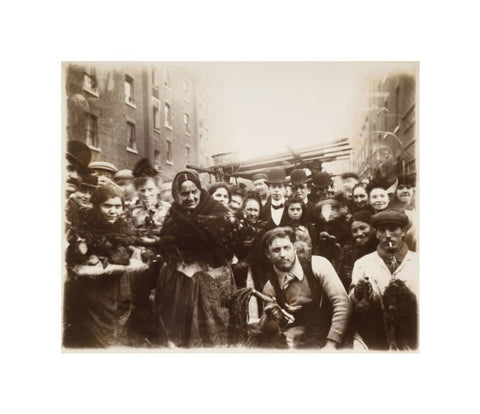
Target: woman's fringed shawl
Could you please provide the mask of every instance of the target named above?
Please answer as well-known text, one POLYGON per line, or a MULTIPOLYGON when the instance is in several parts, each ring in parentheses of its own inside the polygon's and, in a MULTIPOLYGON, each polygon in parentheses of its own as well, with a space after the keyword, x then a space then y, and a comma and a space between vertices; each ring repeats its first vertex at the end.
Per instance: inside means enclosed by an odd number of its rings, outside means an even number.
POLYGON ((225 207, 211 197, 205 190, 201 190, 199 205, 189 213, 182 209, 177 202, 173 204, 165 220, 160 236, 164 257, 179 263, 189 264, 195 262, 204 263, 212 267, 218 267, 226 264, 232 257, 236 242, 233 224, 228 220, 229 212, 225 207))

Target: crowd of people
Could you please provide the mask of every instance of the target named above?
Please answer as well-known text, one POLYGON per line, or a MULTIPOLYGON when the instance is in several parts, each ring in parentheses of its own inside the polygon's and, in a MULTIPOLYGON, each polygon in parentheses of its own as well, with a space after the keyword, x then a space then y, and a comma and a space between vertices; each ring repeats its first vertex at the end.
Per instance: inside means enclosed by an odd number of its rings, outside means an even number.
POLYGON ((236 185, 218 181, 205 188, 195 170, 179 171, 171 182, 164 182, 147 159, 142 159, 130 170, 118 170, 109 162, 91 162, 91 150, 80 141, 69 141, 67 145, 66 226, 66 278, 64 286, 63 345, 67 348, 91 348, 115 346, 188 348, 223 347, 379 350, 415 350, 418 346, 418 260, 416 252, 417 219, 414 177, 404 176, 367 182, 352 172, 341 175, 342 187, 337 189, 329 172, 296 168, 288 174, 280 166, 255 174, 249 182, 236 185))

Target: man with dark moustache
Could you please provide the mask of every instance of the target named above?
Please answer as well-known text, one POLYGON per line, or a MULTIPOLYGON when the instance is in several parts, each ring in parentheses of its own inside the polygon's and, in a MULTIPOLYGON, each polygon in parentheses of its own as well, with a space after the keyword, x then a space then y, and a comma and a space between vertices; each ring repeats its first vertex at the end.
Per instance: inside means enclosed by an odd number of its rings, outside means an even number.
MULTIPOLYGON (((399 281, 404 291, 410 292, 410 298, 418 298, 419 283, 418 278, 418 257, 416 253, 409 250, 404 240, 406 229, 409 223, 408 217, 403 213, 393 210, 385 210, 371 216, 371 223, 375 229, 377 238, 379 242, 376 251, 362 257, 355 262, 352 273, 352 283, 350 287, 350 296, 356 311, 359 303, 366 300, 373 305, 376 303, 387 312, 389 308, 384 304, 386 291, 391 289, 392 284, 399 286, 399 281)), ((381 332, 386 318, 382 315, 378 319, 377 327, 372 325, 372 317, 370 317, 368 332, 364 334, 360 333, 369 348, 388 349, 388 343, 382 344, 378 341, 380 332, 388 335, 388 332, 381 332), (368 341, 366 336, 373 331, 372 338, 368 341)), ((416 309, 406 309, 406 311, 414 315, 414 320, 410 319, 408 329, 416 331, 416 309)), ((396 312, 401 312, 400 308, 396 308, 396 312)), ((356 326, 358 331, 360 326, 356 326)))

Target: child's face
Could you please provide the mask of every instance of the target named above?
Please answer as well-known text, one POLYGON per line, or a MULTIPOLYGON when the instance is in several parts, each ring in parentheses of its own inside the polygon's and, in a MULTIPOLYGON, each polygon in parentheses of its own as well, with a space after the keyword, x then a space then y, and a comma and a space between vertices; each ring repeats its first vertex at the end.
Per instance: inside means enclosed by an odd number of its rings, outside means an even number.
POLYGON ((300 219, 302 216, 302 207, 300 203, 293 203, 288 206, 288 210, 287 210, 289 218, 292 220, 300 220, 300 219))

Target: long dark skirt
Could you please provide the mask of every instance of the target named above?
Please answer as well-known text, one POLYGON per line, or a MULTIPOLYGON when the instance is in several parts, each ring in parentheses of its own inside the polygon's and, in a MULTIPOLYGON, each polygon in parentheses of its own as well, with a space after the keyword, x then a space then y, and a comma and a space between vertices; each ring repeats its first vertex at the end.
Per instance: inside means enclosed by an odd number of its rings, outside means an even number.
POLYGON ((68 348, 95 348, 121 345, 123 341, 123 335, 122 328, 119 322, 120 318, 119 300, 120 294, 120 275, 105 275, 92 278, 88 277, 71 277, 65 282, 64 291, 63 345, 68 348))
POLYGON ((225 266, 205 271, 197 271, 192 277, 188 277, 170 264, 165 264, 161 270, 157 286, 155 302, 157 311, 158 323, 165 331, 168 341, 179 347, 211 347, 228 345, 229 310, 227 306, 234 287, 233 275, 229 266, 225 266))

